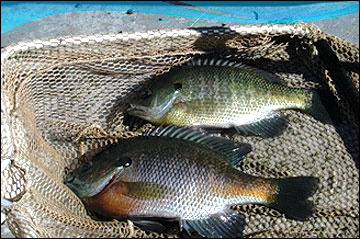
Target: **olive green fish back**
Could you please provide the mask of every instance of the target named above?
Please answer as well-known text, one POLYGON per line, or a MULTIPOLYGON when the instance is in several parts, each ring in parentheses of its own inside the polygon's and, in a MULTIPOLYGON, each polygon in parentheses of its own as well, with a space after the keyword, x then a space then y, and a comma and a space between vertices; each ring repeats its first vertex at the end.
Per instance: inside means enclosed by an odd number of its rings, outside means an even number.
POLYGON ((18 237, 138 237, 178 236, 143 232, 130 221, 99 221, 92 219, 79 199, 62 183, 65 175, 106 146, 119 140, 141 134, 152 125, 127 117, 124 112, 127 102, 146 83, 173 68, 204 54, 231 55, 236 58, 244 58, 244 62, 274 74, 291 87, 331 89, 328 105, 332 106, 332 116, 337 117, 335 126, 317 121, 312 117, 298 111, 285 111, 289 119, 289 126, 280 137, 266 139, 250 136, 224 135, 232 140, 248 143, 254 148, 237 167, 249 174, 267 177, 316 176, 320 179, 319 190, 311 197, 316 207, 314 218, 305 222, 287 219, 281 214, 264 206, 254 205, 236 206, 247 218, 249 222, 244 231, 244 237, 359 237, 359 173, 357 168, 359 156, 358 134, 359 130, 358 119, 346 94, 342 93, 328 66, 314 44, 322 39, 326 39, 342 64, 358 93, 359 85, 359 47, 339 38, 325 33, 313 25, 299 23, 278 25, 245 25, 226 27, 163 30, 143 32, 117 33, 76 36, 21 42, 2 49, 1 60, 1 197, 14 203, 10 206, 2 208, 11 231, 18 237))

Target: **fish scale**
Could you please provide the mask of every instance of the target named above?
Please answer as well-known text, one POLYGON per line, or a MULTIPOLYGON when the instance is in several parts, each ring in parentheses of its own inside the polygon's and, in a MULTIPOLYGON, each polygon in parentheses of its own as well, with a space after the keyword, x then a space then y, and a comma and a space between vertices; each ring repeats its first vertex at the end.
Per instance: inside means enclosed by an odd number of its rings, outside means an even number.
POLYGON ((303 177, 283 179, 268 179, 247 174, 237 170, 235 166, 251 149, 249 145, 236 142, 213 136, 186 128, 178 128, 173 125, 141 136, 125 139, 97 154, 90 165, 77 169, 66 177, 65 182, 87 205, 93 211, 104 216, 112 218, 120 218, 129 217, 141 226, 157 225, 153 218, 175 219, 181 223, 185 230, 194 230, 206 237, 227 236, 235 237, 241 235, 245 222, 244 217, 236 211, 230 209, 230 205, 253 203, 261 203, 282 211, 299 220, 304 220, 312 214, 312 205, 305 200, 316 190, 317 180, 312 177, 303 177))
MULTIPOLYGON (((142 181, 162 184, 165 182, 169 182, 164 185, 172 188, 176 188, 178 190, 166 190, 159 192, 159 195, 155 195, 155 197, 162 197, 162 195, 166 195, 166 201, 169 205, 166 208, 171 208, 173 217, 175 215, 185 219, 194 219, 201 218, 202 214, 200 204, 206 205, 206 201, 211 200, 212 195, 204 194, 208 191, 201 185, 197 185, 201 182, 207 181, 206 178, 206 174, 200 172, 196 172, 197 174, 192 170, 190 165, 186 162, 181 162, 183 166, 180 168, 178 162, 178 158, 166 160, 169 164, 165 167, 158 163, 158 160, 150 155, 147 159, 142 159, 142 162, 148 162, 156 165, 152 165, 152 170, 146 170, 151 166, 146 163, 142 164, 137 168, 134 167, 134 171, 130 170, 128 174, 124 174, 124 176, 128 176, 131 181, 136 181, 138 176, 142 178, 142 181), (201 202, 188 197, 181 197, 181 193, 186 192, 186 191, 191 192, 195 195, 200 194, 201 202), (189 207, 177 207, 180 205, 189 205, 189 207), (138 172, 147 172, 145 173, 141 173, 141 177, 138 172), (191 213, 191 218, 186 214, 191 213), (195 209, 199 207, 198 213, 195 209), (169 178, 172 180, 165 180, 169 178), (187 172, 182 174, 181 172, 187 172), (166 170, 161 170, 162 168, 166 170)), ((140 215, 144 214, 144 211, 148 211, 152 209, 159 210, 162 206, 151 203, 144 206, 144 201, 140 199, 134 206, 134 208, 139 208, 138 211, 132 209, 132 213, 140 215)), ((167 154, 165 152, 161 152, 161 155, 167 154)), ((170 216, 165 214, 159 216, 170 216)), ((146 193, 146 188, 144 188, 144 189, 146 193)))
MULTIPOLYGON (((255 114, 262 111, 268 111, 284 107, 297 108, 305 107, 306 91, 291 88, 276 84, 270 83, 265 80, 260 78, 254 74, 244 73, 235 68, 229 67, 215 67, 187 67, 190 69, 184 69, 174 73, 174 78, 183 79, 192 79, 191 81, 185 80, 181 81, 183 85, 182 90, 182 100, 185 102, 191 102, 192 108, 194 113, 188 117, 194 117, 207 109, 207 106, 210 105, 219 112, 229 109, 229 115, 240 119, 239 114, 255 114), (219 78, 211 78, 199 77, 199 75, 205 76, 213 74, 227 76, 226 80, 219 78), (218 82, 216 90, 209 90, 209 87, 203 87, 204 83, 210 85, 217 85, 213 82, 218 82), (205 102, 208 102, 206 106, 205 102)), ((224 122, 220 116, 215 116, 221 118, 217 121, 224 122)), ((186 125, 187 118, 184 118, 184 125, 186 125)), ((170 110, 168 118, 170 118, 171 110, 170 110)))
POLYGON ((286 109, 298 109, 304 111, 325 122, 330 118, 321 103, 320 99, 314 90, 301 89, 293 88, 280 84, 280 80, 266 72, 255 68, 243 65, 231 66, 225 64, 205 65, 197 62, 198 65, 183 66, 172 70, 169 74, 162 76, 148 88, 149 95, 132 99, 128 110, 129 114, 142 118, 156 124, 174 124, 180 126, 190 126, 224 128, 235 127, 239 132, 267 137, 277 136, 286 126, 288 119, 278 111, 286 109))

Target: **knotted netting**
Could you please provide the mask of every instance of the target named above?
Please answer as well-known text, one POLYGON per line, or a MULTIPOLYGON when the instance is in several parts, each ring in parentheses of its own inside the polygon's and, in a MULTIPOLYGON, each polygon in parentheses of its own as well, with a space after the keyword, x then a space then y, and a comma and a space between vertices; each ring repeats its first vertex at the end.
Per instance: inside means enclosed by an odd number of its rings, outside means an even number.
POLYGON ((128 123, 125 109, 130 97, 140 91, 143 85, 175 67, 180 66, 195 57, 207 54, 229 54, 240 59, 248 64, 273 73, 292 87, 327 89, 334 103, 330 111, 334 124, 325 124, 304 113, 293 110, 285 112, 289 119, 289 125, 283 134, 274 138, 262 138, 254 136, 222 135, 230 139, 248 143, 254 148, 237 167, 249 174, 266 177, 315 176, 320 179, 319 189, 312 197, 316 210, 312 218, 304 222, 288 219, 281 213, 260 205, 241 205, 234 207, 246 216, 245 237, 359 237, 359 171, 358 118, 352 107, 353 101, 339 89, 328 65, 320 56, 316 43, 325 39, 337 57, 351 82, 359 92, 359 50, 357 46, 335 36, 324 33, 314 25, 299 24, 253 25, 184 29, 174 29, 155 31, 74 36, 21 42, 2 49, 1 60, 1 162, 7 164, 1 174, 1 197, 14 203, 2 210, 7 216, 7 222, 11 231, 18 237, 174 237, 179 236, 145 232, 137 227, 130 221, 101 221, 93 219, 86 210, 82 202, 62 181, 67 173, 108 145, 122 139, 142 134, 151 124, 147 123, 135 124, 128 123))

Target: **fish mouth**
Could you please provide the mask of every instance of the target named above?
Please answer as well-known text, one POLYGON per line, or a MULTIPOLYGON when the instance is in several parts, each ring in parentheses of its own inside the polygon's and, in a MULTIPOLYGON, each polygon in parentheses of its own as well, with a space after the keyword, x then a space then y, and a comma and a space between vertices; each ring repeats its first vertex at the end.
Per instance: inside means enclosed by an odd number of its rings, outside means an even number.
POLYGON ((129 108, 126 109, 128 113, 132 115, 137 116, 139 115, 144 116, 149 114, 149 108, 147 107, 133 104, 129 104, 129 108))
POLYGON ((147 107, 138 105, 130 104, 130 106, 127 110, 128 114, 150 121, 158 119, 164 115, 169 109, 169 107, 165 107, 161 105, 157 107, 147 107))
POLYGON ((128 107, 127 112, 131 115, 142 118, 149 121, 156 120, 160 118, 166 114, 171 108, 179 95, 179 91, 175 91, 175 92, 172 97, 168 100, 167 100, 162 103, 158 104, 159 102, 158 97, 155 97, 154 101, 148 106, 139 105, 131 103, 129 105, 129 109, 128 107))

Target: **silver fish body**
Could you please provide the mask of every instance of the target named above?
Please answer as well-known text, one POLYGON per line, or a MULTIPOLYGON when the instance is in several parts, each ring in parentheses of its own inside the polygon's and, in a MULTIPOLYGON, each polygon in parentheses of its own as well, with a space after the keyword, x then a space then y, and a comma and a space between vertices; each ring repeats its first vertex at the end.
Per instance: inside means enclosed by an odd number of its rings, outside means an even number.
POLYGON ((101 186, 102 191, 95 195, 89 191, 89 197, 84 194, 81 184, 73 185, 74 181, 81 182, 86 189, 88 184, 98 184, 96 179, 97 175, 93 177, 84 177, 84 170, 75 171, 64 181, 70 188, 83 199, 86 204, 96 212, 105 216, 119 218, 127 217, 138 218, 167 218, 178 220, 187 231, 196 230, 202 235, 212 237, 235 237, 240 235, 245 224, 244 216, 230 209, 230 205, 252 203, 258 203, 270 206, 286 213, 293 218, 304 220, 312 214, 312 205, 306 202, 306 198, 314 192, 317 182, 315 178, 309 177, 304 177, 284 179, 268 179, 245 174, 234 167, 250 149, 248 145, 242 144, 183 128, 169 127, 158 131, 152 131, 146 136, 137 137, 125 140, 105 150, 96 156, 91 167, 86 172, 99 172, 96 168, 101 167, 118 168, 118 170, 106 170, 111 178, 106 186, 101 186), (304 192, 301 199, 292 199, 294 190, 298 194, 300 190, 304 192), (283 185, 293 187, 290 191, 290 197, 283 189, 283 185), (289 206, 289 197, 294 205, 289 206), (222 228, 227 228, 227 232, 222 232, 222 228), (302 202, 300 206, 296 205, 298 201, 302 202), (214 225, 210 230, 209 225, 214 225), (286 195, 286 201, 282 195, 286 195))

